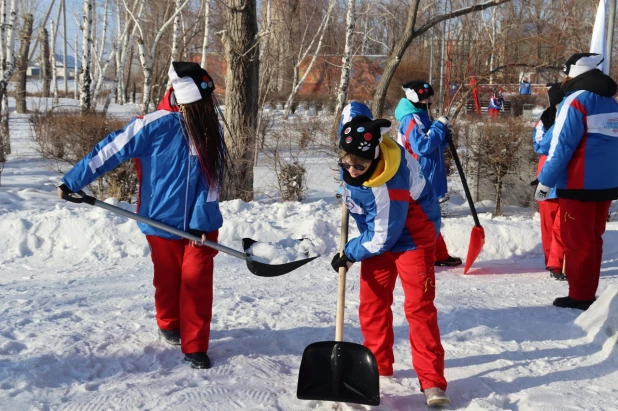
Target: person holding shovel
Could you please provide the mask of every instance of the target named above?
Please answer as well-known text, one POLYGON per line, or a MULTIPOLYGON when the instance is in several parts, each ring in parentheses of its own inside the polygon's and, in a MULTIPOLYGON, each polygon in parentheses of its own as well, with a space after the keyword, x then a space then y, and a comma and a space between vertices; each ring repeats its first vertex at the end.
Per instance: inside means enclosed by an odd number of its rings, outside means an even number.
MULTIPOLYGON (((566 280, 563 269, 564 250, 560 234, 560 213, 559 200, 554 186, 549 193, 547 200, 538 202, 541 226, 541 236, 545 259, 545 266, 550 272, 550 277, 562 281, 566 280)), ((559 83, 551 84, 548 90, 549 106, 542 114, 533 131, 533 148, 540 155, 537 170, 537 177, 541 171, 549 153, 552 133, 558 106, 565 96, 559 83)), ((538 178, 530 184, 536 188, 538 184, 538 178)))
MULTIPOLYGON (((225 144, 212 94, 215 88, 212 78, 197 63, 183 62, 172 62, 168 72, 172 86, 155 112, 134 119, 123 129, 110 134, 64 176, 58 194, 78 192, 103 174, 112 170, 125 160, 135 159, 139 184, 137 210, 138 214, 199 236, 204 240, 217 241, 218 231, 223 222, 218 200, 224 174, 225 144)), ((154 269, 154 277, 156 318, 160 336, 168 343, 179 346, 193 368, 210 368, 211 364, 208 351, 213 298, 213 260, 217 251, 142 223, 137 223, 149 243, 154 269)))
POLYGON ((563 70, 567 77, 561 86, 566 95, 559 107, 552 133, 548 156, 538 177, 539 183, 534 197, 539 201, 545 201, 549 196, 551 187, 555 187, 559 202, 561 218, 560 230, 565 252, 564 266, 569 288, 568 296, 554 299, 553 306, 587 310, 594 301, 600 278, 603 249, 602 235, 605 231, 608 211, 612 201, 618 199, 618 104, 614 98, 618 87, 613 79, 597 68, 603 61, 603 56, 593 53, 577 53, 567 60, 563 70))
POLYGON ((345 183, 343 196, 349 213, 357 223, 360 236, 348 241, 342 254, 336 253, 331 264, 336 272, 341 267, 349 267, 355 262, 361 262, 359 319, 365 345, 375 355, 380 376, 392 376, 394 359, 393 348, 394 341, 392 305, 396 278, 400 277, 405 296, 404 311, 409 324, 413 366, 417 374, 428 405, 434 406, 447 405, 450 400, 445 392, 447 385, 444 375, 444 352, 441 342, 436 308, 434 304, 436 282, 434 267, 435 242, 439 233, 441 216, 438 201, 430 184, 425 178, 422 167, 409 153, 384 134, 390 128, 390 121, 382 119, 373 120, 363 115, 357 115, 343 125, 339 145, 339 164, 342 179, 345 183))
MULTIPOLYGON (((439 199, 446 200, 448 191, 447 186, 447 175, 444 151, 448 146, 447 134, 450 130, 450 122, 448 118, 443 116, 434 121, 429 117, 429 108, 433 100, 434 91, 430 84, 421 80, 407 82, 403 87, 406 97, 401 99, 395 111, 395 117, 400 123, 397 142, 409 152, 421 165, 426 176, 439 199)), ((441 233, 437 238, 435 260, 435 266, 457 266, 462 264, 461 258, 451 256, 448 251, 447 246, 441 233)))

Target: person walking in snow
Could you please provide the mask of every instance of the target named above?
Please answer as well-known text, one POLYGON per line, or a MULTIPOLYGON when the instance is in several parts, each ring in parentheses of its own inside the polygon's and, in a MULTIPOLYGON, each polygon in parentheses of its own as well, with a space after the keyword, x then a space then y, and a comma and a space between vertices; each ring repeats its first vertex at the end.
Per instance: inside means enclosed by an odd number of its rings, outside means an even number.
POLYGON ((599 282, 603 247, 602 235, 605 231, 607 214, 612 200, 618 199, 618 104, 613 97, 617 90, 617 83, 597 68, 603 62, 603 56, 593 53, 578 53, 568 59, 563 70, 567 77, 561 86, 566 96, 560 105, 552 133, 548 156, 538 177, 539 182, 535 196, 538 201, 546 201, 552 188, 556 187, 561 217, 560 231, 565 253, 565 272, 569 286, 568 296, 554 299, 554 306, 586 310, 594 301, 599 282))
MULTIPOLYGON (((134 119, 122 130, 110 134, 64 176, 58 192, 72 193, 77 192, 127 159, 135 159, 139 182, 138 214, 195 234, 205 240, 216 242, 223 221, 218 202, 218 198, 224 176, 225 144, 212 94, 215 88, 212 78, 197 63, 183 62, 172 62, 168 73, 172 86, 155 112, 134 119)), ((213 260, 218 251, 173 235, 142 223, 137 223, 149 243, 154 269, 154 277, 156 318, 160 336, 168 343, 181 346, 181 350, 193 368, 210 368, 211 364, 208 351, 213 298, 213 260)))
POLYGON ((488 113, 490 117, 498 117, 503 108, 504 104, 504 99, 498 90, 495 88, 489 101, 488 108, 488 113))
MULTIPOLYGON (((450 119, 443 116, 434 121, 430 118, 428 110, 433 100, 434 91, 430 84, 421 80, 407 82, 403 87, 406 97, 401 99, 395 111, 395 116, 399 123, 397 142, 403 147, 420 163, 426 176, 439 199, 447 200, 447 184, 446 165, 443 152, 448 146, 447 134, 451 129, 450 119)), ((435 261, 435 266, 457 266, 463 264, 461 259, 450 255, 442 235, 440 234, 437 239, 435 261)))
POLYGON ((530 95, 532 94, 531 91, 532 90, 531 85, 528 81, 527 78, 524 77, 520 83, 519 92, 520 95, 530 95))
MULTIPOLYGON (((563 272, 563 265, 564 251, 560 234, 560 215, 559 200, 557 196, 555 187, 553 187, 549 193, 547 200, 538 202, 540 218, 542 243, 545 259, 545 266, 550 272, 550 276, 558 280, 567 280, 563 272)), ((537 177, 541 171, 549 153, 551 139, 557 111, 557 106, 561 102, 565 95, 559 83, 550 84, 548 91, 549 106, 542 114, 540 119, 536 124, 533 131, 533 148, 540 155, 537 170, 537 177)), ((530 185, 537 186, 538 180, 534 180, 530 185)))
POLYGON ((346 244, 343 255, 336 253, 331 264, 336 272, 341 267, 349 267, 355 262, 360 262, 360 295, 359 318, 365 346, 375 355, 380 376, 392 376, 394 359, 393 349, 394 339, 391 308, 396 280, 400 277, 405 296, 404 311, 409 324, 413 366, 417 374, 428 405, 434 406, 446 405, 450 402, 446 393, 447 383, 444 376, 444 352, 441 342, 436 308, 434 304, 435 292, 434 250, 441 219, 439 204, 430 183, 426 180, 421 166, 409 153, 384 134, 391 125, 390 121, 356 114, 367 110, 358 110, 358 106, 348 115, 352 118, 343 125, 339 143, 339 165, 344 187, 345 203, 361 234, 346 244))

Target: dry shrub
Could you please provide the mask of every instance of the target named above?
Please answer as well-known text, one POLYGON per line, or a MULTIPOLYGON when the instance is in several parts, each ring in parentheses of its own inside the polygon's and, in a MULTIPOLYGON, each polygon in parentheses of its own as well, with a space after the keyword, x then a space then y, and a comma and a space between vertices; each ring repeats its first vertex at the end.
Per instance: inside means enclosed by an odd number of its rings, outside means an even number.
POLYGON ((493 195, 495 203, 495 215, 501 215, 505 202, 522 206, 530 206, 533 192, 529 184, 535 177, 536 163, 536 157, 532 149, 531 134, 531 125, 516 118, 510 117, 505 117, 484 122, 462 124, 459 135, 461 144, 465 147, 464 160, 467 166, 467 175, 471 191, 476 195, 476 200, 485 199, 487 195, 493 195))
MULTIPOLYGON (((94 113, 80 114, 69 112, 52 112, 40 113, 31 114, 31 122, 36 142, 43 157, 57 161, 60 165, 64 164, 73 166, 85 156, 91 152, 95 145, 112 132, 123 128, 126 122, 121 120, 94 113)), ((100 198, 116 197, 121 201, 131 202, 132 198, 137 192, 137 177, 133 160, 124 163, 101 177, 88 188, 100 198)))

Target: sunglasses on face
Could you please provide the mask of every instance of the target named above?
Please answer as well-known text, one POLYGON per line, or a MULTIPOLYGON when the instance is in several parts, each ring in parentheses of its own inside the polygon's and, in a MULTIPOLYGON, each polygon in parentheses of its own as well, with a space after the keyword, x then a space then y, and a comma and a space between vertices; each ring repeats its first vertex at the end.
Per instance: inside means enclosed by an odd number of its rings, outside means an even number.
POLYGON ((349 170, 351 166, 352 167, 358 171, 364 171, 366 168, 366 166, 358 164, 352 164, 344 163, 340 158, 338 161, 339 166, 345 169, 345 170, 349 170))

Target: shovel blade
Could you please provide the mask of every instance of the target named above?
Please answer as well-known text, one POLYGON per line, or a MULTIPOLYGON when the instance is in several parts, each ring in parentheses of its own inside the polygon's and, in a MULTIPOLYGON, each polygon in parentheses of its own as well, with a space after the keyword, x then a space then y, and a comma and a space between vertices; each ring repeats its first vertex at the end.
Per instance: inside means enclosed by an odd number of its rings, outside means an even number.
POLYGON ((485 235, 484 230, 482 226, 474 226, 472 230, 469 245, 467 256, 464 269, 464 274, 466 274, 480 253, 483 247, 485 240, 485 235))
POLYGON ((311 344, 304 351, 300 366, 297 390, 297 398, 303 400, 316 400, 342 402, 363 404, 377 406, 380 402, 379 377, 377 364, 374 356, 369 349, 359 344, 345 342, 325 341, 311 344))
POLYGON ((247 251, 256 241, 250 238, 243 238, 242 241, 243 249, 247 256, 246 263, 250 272, 258 276, 265 277, 274 277, 286 274, 308 263, 318 257, 319 255, 312 257, 281 264, 268 264, 252 260, 250 255, 247 251))

